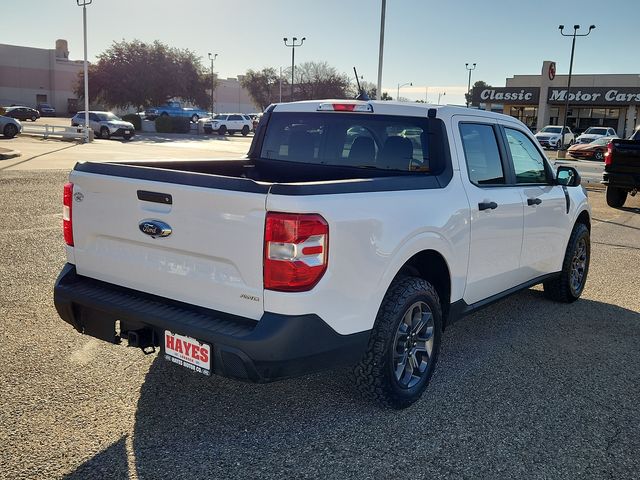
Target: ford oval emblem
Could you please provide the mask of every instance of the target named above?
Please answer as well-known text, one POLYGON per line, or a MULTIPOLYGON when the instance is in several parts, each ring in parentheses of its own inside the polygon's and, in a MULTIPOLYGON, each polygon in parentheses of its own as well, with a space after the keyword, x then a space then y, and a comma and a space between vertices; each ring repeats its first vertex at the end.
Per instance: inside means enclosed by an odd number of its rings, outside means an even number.
POLYGON ((161 237, 166 237, 172 234, 172 229, 169 225, 164 222, 158 220, 150 219, 148 220, 144 220, 139 223, 139 228, 141 232, 154 238, 161 237))

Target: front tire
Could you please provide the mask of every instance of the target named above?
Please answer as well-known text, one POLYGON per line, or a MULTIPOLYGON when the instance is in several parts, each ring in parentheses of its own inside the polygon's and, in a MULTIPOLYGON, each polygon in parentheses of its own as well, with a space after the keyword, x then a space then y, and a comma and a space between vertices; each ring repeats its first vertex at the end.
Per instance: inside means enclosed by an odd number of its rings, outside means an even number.
POLYGON ((441 340, 442 328, 442 310, 439 297, 434 287, 423 279, 415 277, 403 277, 394 281, 385 295, 376 319, 366 351, 354 371, 356 385, 364 396, 384 407, 399 409, 408 407, 420 398, 427 387, 436 364, 441 340))
POLYGON ((626 201, 627 195, 627 191, 623 189, 616 187, 607 186, 606 193, 606 200, 608 205, 613 208, 619 208, 623 206, 626 201))
POLYGON ((586 225, 579 223, 574 227, 569 240, 562 266, 562 270, 559 277, 543 283, 545 296, 550 299, 558 302, 571 303, 578 299, 582 293, 587 279, 590 261, 590 233, 586 225))
POLYGON ((250 130, 248 126, 246 125, 242 127, 241 133, 243 136, 247 136, 249 134, 250 130))
POLYGON ((3 135, 7 138, 12 138, 16 136, 18 132, 18 128, 13 124, 7 124, 4 129, 3 131, 3 135))
POLYGON ((604 157, 604 152, 602 151, 596 151, 594 154, 594 156, 595 160, 602 161, 603 161, 604 157))
POLYGON ((101 127, 100 130, 100 138, 103 139, 109 139, 111 135, 108 127, 101 127))
POLYGON ((193 123, 197 123, 199 119, 199 116, 196 114, 194 114, 191 118, 191 122, 193 123))
POLYGON ((226 126, 223 125, 219 127, 218 132, 219 135, 226 135, 224 134, 228 131, 227 130, 226 126))

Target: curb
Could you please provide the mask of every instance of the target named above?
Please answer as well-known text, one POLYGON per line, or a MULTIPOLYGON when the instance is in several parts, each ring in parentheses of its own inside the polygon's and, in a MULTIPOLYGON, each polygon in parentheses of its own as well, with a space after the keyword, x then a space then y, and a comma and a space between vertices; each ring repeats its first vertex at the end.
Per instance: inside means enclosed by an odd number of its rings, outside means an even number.
POLYGON ((21 152, 16 150, 12 150, 3 148, 0 148, 0 160, 10 159, 13 158, 21 156, 21 152))

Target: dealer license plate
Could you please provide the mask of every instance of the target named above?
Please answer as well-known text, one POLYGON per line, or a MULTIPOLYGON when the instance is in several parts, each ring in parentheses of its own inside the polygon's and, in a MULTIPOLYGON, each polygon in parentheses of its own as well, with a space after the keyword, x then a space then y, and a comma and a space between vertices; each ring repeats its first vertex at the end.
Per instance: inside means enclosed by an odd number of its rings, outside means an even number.
POLYGON ((130 133, 130 130, 124 130, 126 131, 123 133, 128 134, 130 133))
POLYGON ((193 338, 173 333, 167 330, 164 335, 164 354, 166 360, 205 375, 210 375, 211 357, 211 349, 210 345, 200 342, 193 338))

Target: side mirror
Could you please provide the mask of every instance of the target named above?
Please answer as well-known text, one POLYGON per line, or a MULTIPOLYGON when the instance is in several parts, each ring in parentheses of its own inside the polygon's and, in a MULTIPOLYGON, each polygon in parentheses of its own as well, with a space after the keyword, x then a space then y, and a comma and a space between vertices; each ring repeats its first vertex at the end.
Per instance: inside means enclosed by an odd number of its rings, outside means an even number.
POLYGON ((573 187, 580 186, 581 182, 581 178, 578 172, 574 167, 566 166, 558 166, 557 171, 556 180, 558 185, 573 187))

